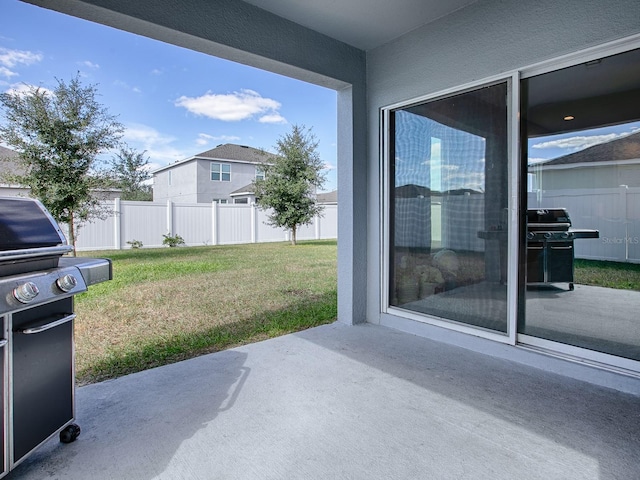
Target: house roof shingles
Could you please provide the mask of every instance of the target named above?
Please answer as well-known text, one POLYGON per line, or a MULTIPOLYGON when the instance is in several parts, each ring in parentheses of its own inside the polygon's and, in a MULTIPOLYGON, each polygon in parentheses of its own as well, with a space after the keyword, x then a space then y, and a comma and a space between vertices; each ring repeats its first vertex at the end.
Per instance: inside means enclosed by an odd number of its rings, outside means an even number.
POLYGON ((320 203, 337 203, 338 199, 337 193, 337 189, 332 191, 323 193, 318 193, 317 196, 317 201, 320 203))
POLYGON ((255 188, 253 184, 249 184, 230 193, 230 196, 247 194, 251 194, 255 193, 255 188))
POLYGON ((233 144, 224 144, 218 146, 215 148, 198 154, 193 157, 202 158, 220 159, 241 161, 253 163, 260 163, 267 162, 273 154, 251 147, 233 144))
POLYGON ((257 164, 264 163, 268 163, 274 155, 263 150, 241 145, 231 144, 223 144, 214 148, 185 159, 177 161, 168 165, 156 169, 151 172, 154 174, 186 163, 200 159, 204 159, 233 161, 257 164))

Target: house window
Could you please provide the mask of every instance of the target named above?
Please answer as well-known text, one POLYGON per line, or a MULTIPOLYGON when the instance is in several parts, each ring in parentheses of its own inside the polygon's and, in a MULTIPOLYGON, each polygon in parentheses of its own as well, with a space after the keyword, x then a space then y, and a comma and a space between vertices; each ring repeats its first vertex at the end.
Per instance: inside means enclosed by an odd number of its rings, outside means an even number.
POLYGON ((222 204, 227 204, 228 202, 228 200, 226 199, 213 199, 214 204, 215 203, 222 204))
POLYGON ((265 173, 264 169, 260 168, 261 167, 256 167, 255 178, 257 180, 264 180, 265 178, 265 173))
POLYGON ((508 203, 508 123, 507 111, 508 89, 507 81, 481 87, 459 94, 389 110, 388 193, 388 250, 388 305, 439 319, 453 321, 503 334, 507 334, 508 316, 506 305, 506 274, 508 225, 505 213, 508 203))
POLYGON ((234 200, 234 204, 248 204, 248 198, 237 198, 235 199, 234 200))
POLYGON ((211 181, 231 181, 231 165, 229 164, 215 163, 211 163, 211 181))

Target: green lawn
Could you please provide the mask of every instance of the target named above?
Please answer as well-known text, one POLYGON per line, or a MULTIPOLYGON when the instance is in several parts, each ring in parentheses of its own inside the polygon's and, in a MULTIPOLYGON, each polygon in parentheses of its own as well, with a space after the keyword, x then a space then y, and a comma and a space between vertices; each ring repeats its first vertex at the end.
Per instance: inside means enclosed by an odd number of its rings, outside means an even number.
POLYGON ((636 290, 640 291, 640 264, 575 259, 574 270, 575 283, 621 289, 636 290))
POLYGON ((337 314, 336 241, 312 241, 292 246, 288 243, 273 243, 225 246, 189 247, 92 252, 81 254, 85 256, 110 258, 113 263, 114 280, 91 286, 88 292, 76 296, 76 371, 79 384, 96 382, 207 353, 296 331, 334 321, 337 314))

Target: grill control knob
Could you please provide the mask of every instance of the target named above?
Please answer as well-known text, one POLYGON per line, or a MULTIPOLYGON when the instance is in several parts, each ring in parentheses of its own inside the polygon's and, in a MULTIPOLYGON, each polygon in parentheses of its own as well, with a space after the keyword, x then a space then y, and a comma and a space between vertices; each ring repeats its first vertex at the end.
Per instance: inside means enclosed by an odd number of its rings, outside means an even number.
POLYGON ((535 233, 533 232, 528 232, 527 235, 527 239, 531 240, 535 238, 535 233))
POLYGON ((71 274, 66 274, 56 280, 56 284, 61 291, 67 293, 73 290, 77 285, 77 281, 75 277, 71 274))
POLYGON ((35 299, 39 295, 39 290, 36 284, 32 282, 28 282, 16 287, 13 291, 13 295, 15 299, 24 304, 29 303, 35 299))
POLYGON ((570 238, 570 233, 568 232, 563 232, 561 237, 565 239, 570 238))
POLYGON ((553 234, 550 232, 546 232, 544 235, 545 238, 548 239, 552 238, 553 234))

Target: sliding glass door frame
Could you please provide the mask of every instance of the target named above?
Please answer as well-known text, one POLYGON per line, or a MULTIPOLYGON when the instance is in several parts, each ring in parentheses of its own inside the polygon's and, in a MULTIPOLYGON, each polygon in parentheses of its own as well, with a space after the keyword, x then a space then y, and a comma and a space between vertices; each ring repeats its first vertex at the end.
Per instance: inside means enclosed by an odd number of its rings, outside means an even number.
POLYGON ((380 122, 382 160, 380 164, 381 192, 381 233, 382 255, 380 293, 382 312, 421 322, 462 332, 504 343, 515 344, 516 336, 518 253, 518 231, 517 224, 519 203, 518 180, 520 174, 518 141, 519 133, 519 72, 512 72, 458 87, 449 89, 403 102, 387 106, 381 109, 380 122), (501 84, 506 82, 507 92, 507 127, 508 191, 508 216, 510 225, 507 241, 509 259, 516 259, 507 263, 507 330, 505 334, 471 326, 434 316, 417 313, 390 305, 391 220, 391 210, 390 206, 392 182, 393 182, 390 157, 393 143, 392 111, 471 92, 481 88, 501 84))

